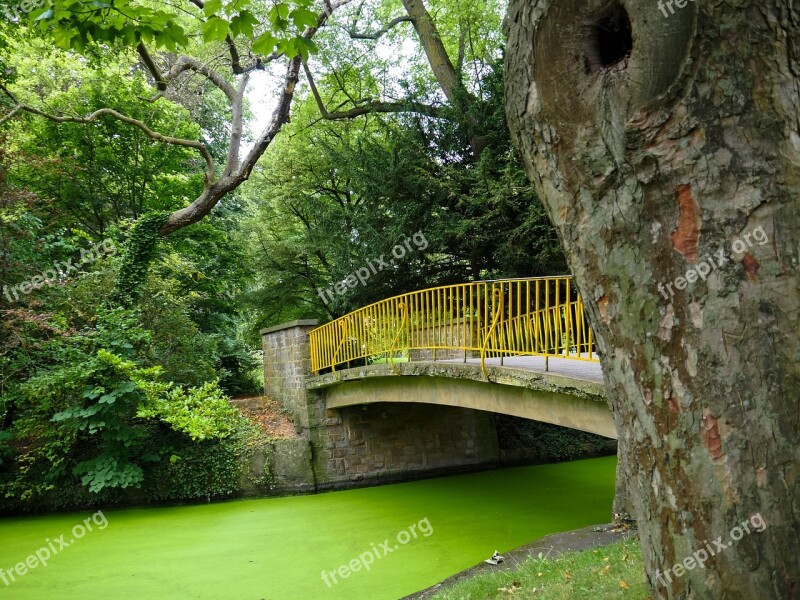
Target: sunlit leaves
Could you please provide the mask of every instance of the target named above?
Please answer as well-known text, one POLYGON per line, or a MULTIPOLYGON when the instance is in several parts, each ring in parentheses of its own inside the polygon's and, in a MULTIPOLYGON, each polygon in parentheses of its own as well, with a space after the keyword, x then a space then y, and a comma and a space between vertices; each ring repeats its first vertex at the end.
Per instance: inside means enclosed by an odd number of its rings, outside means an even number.
POLYGON ((188 46, 192 36, 199 34, 206 44, 225 40, 228 36, 256 38, 255 52, 266 55, 276 51, 290 55, 302 54, 306 56, 316 48, 301 36, 306 29, 317 25, 319 16, 312 8, 312 0, 283 0, 273 3, 265 10, 250 8, 250 0, 208 0, 202 4, 202 8, 189 11, 172 8, 158 8, 132 0, 116 0, 112 3, 96 0, 53 0, 47 5, 28 14, 28 24, 50 33, 57 47, 82 52, 93 42, 119 43, 133 45, 143 42, 172 51, 188 46))
POLYGON ((265 32, 258 37, 254 42, 252 48, 256 54, 266 55, 272 52, 277 43, 277 40, 271 32, 265 32))
POLYGON ((255 29, 259 24, 258 20, 251 12, 244 10, 231 19, 230 26, 231 33, 236 36, 243 35, 249 38, 253 38, 255 29))
POLYGON ((226 21, 216 16, 211 16, 202 26, 203 39, 207 42, 224 40, 228 33, 230 24, 226 21))
POLYGON ((222 0, 207 0, 203 8, 203 11, 206 16, 212 16, 221 11, 223 5, 222 0))
POLYGON ((316 13, 309 9, 304 7, 298 7, 289 13, 289 18, 300 31, 308 27, 313 27, 317 25, 318 17, 316 13))

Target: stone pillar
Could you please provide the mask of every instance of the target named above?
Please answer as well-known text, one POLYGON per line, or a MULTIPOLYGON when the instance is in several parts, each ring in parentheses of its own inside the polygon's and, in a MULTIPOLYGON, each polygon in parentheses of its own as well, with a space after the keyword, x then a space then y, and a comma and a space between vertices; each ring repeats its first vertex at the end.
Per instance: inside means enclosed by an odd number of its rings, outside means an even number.
POLYGON ((309 419, 306 395, 306 378, 310 373, 310 349, 308 333, 318 325, 317 320, 298 320, 261 330, 264 355, 264 372, 265 394, 279 402, 290 412, 296 426, 307 432, 309 425, 309 419))

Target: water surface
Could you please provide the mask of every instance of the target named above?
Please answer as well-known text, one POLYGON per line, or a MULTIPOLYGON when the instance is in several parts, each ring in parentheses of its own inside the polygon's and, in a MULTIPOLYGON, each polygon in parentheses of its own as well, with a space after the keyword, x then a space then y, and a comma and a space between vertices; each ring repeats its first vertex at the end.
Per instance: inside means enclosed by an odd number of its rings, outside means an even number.
POLYGON ((6 586, 0 572, 0 599, 59 600, 260 600, 392 600, 425 588, 488 557, 495 550, 506 551, 548 534, 609 521, 614 491, 615 456, 560 464, 518 468, 308 496, 239 501, 192 506, 102 511, 107 523, 102 530, 102 516, 82 538, 75 540, 72 530, 93 512, 0 519, 0 567, 4 572, 50 543, 58 550, 60 535, 68 546, 52 554, 46 566, 39 565, 6 586), (352 561, 357 571, 343 578, 338 570, 352 561))

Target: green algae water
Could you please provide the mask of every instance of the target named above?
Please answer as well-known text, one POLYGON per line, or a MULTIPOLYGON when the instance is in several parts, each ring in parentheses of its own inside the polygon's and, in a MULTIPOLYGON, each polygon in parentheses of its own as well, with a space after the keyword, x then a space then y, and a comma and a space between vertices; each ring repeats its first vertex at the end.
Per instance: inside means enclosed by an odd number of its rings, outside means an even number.
POLYGON ((181 507, 105 510, 93 521, 91 512, 35 517, 0 519, 0 599, 43 600, 55 597, 65 600, 181 600, 185 599, 232 600, 392 600, 417 591, 488 558, 495 549, 501 553, 548 534, 608 521, 614 494, 615 456, 550 465, 518 468, 308 496, 250 500, 181 507), (11 582, 7 571, 48 545, 55 550, 45 567, 40 564, 11 582), (93 531, 80 532, 87 517, 93 531))

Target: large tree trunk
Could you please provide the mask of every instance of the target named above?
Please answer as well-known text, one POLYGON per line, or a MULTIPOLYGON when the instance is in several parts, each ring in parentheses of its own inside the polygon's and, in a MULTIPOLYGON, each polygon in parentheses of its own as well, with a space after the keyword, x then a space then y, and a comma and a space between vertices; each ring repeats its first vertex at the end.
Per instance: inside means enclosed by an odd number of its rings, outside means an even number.
POLYGON ((556 225, 597 336, 611 405, 615 415, 650 582, 657 598, 797 598, 800 593, 800 282, 800 6, 795 0, 665 0, 662 11, 655 0, 511 0, 507 22, 508 43, 506 81, 509 122, 531 177, 556 225), (749 532, 733 528, 747 521, 749 532))

